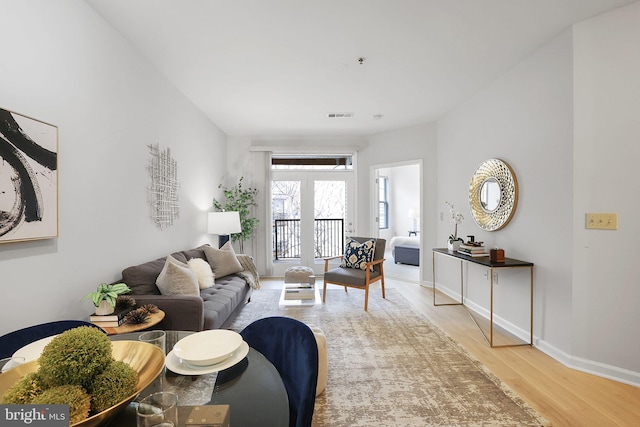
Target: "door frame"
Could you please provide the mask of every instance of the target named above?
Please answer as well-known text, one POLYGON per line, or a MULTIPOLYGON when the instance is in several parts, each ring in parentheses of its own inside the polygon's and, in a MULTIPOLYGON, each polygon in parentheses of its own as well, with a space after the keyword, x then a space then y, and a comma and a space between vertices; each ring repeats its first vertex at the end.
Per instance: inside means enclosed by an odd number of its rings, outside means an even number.
MULTIPOLYGON (((370 210, 373 214, 369 222, 371 225, 370 236, 380 237, 380 231, 377 220, 379 204, 379 195, 377 181, 381 169, 391 169, 395 167, 400 167, 404 166, 417 165, 419 169, 419 180, 416 184, 418 187, 420 213, 419 224, 419 229, 423 231, 425 222, 424 219, 424 205, 423 184, 424 180, 423 163, 421 159, 381 164, 371 165, 369 173, 370 191, 370 210)), ((423 232, 420 232, 419 237, 421 252, 419 270, 419 279, 421 284, 423 280, 423 271, 424 258, 423 256, 425 244, 425 236, 423 232)), ((387 241, 387 249, 391 241, 387 241)), ((391 258, 390 262, 394 262, 391 258)))

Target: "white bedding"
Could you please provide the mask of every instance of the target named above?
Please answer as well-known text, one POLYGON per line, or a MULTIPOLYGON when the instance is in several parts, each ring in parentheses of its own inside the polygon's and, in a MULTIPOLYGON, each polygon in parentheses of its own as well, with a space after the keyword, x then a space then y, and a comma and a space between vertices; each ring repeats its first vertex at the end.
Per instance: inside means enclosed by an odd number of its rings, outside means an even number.
POLYGON ((396 246, 418 247, 420 247, 420 241, 418 236, 393 236, 389 244, 389 247, 391 251, 392 255, 395 255, 394 250, 396 246))

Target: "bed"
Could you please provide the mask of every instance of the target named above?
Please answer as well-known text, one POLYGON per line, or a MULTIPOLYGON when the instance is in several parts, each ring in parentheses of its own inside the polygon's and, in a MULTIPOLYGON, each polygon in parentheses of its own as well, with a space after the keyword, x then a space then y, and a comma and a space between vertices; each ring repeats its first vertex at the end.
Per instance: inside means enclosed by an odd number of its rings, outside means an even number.
POLYGON ((394 236, 391 240, 389 245, 396 264, 401 263, 410 265, 419 266, 420 262, 420 239, 416 236, 411 236, 407 237, 403 236, 394 236))

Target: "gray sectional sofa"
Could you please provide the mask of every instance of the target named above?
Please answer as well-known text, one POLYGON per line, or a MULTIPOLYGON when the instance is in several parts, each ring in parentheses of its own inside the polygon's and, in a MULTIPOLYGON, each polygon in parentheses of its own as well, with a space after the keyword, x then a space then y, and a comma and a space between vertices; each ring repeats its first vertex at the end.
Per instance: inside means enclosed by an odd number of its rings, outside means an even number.
MULTIPOLYGON (((122 272, 122 277, 120 281, 125 283, 132 289, 131 296, 136 299, 137 305, 154 304, 165 312, 165 319, 155 328, 167 330, 177 330, 198 331, 223 328, 228 326, 245 304, 249 302, 253 288, 258 286, 258 278, 250 256, 237 254, 236 256, 246 271, 215 278, 215 285, 199 291, 200 295, 162 295, 155 282, 165 266, 166 257, 161 258, 138 265, 125 268, 122 272)), ((171 256, 184 264, 192 258, 199 258, 207 260, 203 246, 192 249, 173 253, 171 256)))

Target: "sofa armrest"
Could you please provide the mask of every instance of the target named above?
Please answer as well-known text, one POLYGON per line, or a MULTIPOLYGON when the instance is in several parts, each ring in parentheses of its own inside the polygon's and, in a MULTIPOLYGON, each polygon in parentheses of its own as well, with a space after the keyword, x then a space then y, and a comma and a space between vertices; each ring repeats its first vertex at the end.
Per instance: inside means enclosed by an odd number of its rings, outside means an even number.
POLYGON ((155 329, 170 330, 195 331, 202 331, 204 326, 204 318, 203 301, 201 297, 188 295, 132 295, 135 299, 138 306, 146 304, 153 304, 165 312, 165 317, 155 329))

